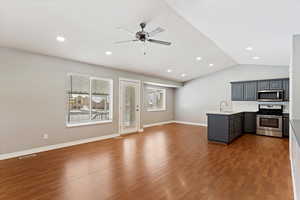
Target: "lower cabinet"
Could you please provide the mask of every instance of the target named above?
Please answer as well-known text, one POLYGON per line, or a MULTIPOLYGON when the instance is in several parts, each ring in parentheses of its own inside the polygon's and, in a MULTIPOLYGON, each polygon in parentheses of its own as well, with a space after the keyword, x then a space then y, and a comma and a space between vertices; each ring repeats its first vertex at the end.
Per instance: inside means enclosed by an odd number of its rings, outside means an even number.
POLYGON ((256 132, 256 112, 245 112, 244 115, 244 133, 250 133, 255 134, 256 132))
POLYGON ((229 124, 230 122, 229 138, 229 142, 230 142, 241 135, 243 132, 242 121, 243 123, 243 116, 240 112, 239 114, 231 115, 230 117, 229 124))
MULTIPOLYGON (((256 112, 240 112, 242 113, 230 114, 207 114, 208 120, 208 140, 213 141, 224 143, 228 144, 238 137, 245 133, 256 134, 256 112)), ((283 137, 289 137, 290 126, 289 121, 289 114, 283 114, 283 137)))
POLYGON ((289 120, 289 115, 288 114, 284 114, 283 117, 283 136, 285 137, 289 137, 289 130, 290 132, 289 127, 290 127, 289 120))
POLYGON ((238 137, 243 134, 243 113, 236 113, 238 114, 229 115, 211 114, 207 114, 208 118, 208 140, 218 142, 224 143, 228 144, 238 137))

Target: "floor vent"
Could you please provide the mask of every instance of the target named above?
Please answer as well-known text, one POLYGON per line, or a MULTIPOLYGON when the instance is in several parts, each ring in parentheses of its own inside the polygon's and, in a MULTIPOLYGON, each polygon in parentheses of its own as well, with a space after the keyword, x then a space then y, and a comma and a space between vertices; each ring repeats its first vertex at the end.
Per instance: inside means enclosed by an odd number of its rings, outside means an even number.
POLYGON ((28 159, 34 157, 38 156, 36 155, 38 154, 29 154, 31 155, 27 155, 19 157, 18 158, 19 160, 28 159))

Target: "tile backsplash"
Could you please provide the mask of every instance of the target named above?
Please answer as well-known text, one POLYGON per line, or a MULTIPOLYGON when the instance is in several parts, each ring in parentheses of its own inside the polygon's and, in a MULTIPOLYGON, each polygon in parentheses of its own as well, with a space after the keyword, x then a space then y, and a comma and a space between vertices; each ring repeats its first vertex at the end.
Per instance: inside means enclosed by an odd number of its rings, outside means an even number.
POLYGON ((282 108, 284 109, 283 112, 285 113, 289 113, 289 102, 265 102, 247 101, 232 101, 228 103, 231 105, 233 111, 234 110, 239 110, 244 111, 242 110, 249 111, 257 111, 258 109, 258 105, 261 104, 277 104, 285 106, 282 108))

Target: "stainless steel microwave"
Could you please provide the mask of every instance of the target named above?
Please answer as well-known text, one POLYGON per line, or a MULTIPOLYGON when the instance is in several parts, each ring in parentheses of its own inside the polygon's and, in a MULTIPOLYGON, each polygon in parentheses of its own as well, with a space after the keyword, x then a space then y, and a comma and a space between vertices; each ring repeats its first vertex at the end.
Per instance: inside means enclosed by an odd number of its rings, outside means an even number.
POLYGON ((258 91, 257 96, 257 101, 272 102, 279 102, 284 100, 284 95, 283 90, 264 90, 262 91, 258 91))

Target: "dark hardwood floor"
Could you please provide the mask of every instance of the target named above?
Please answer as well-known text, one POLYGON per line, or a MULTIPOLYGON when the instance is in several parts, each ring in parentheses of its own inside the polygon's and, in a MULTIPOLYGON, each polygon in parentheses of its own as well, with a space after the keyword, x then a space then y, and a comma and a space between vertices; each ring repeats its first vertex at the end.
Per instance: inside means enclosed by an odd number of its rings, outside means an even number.
POLYGON ((179 200, 292 200, 292 189, 288 151, 288 140, 252 135, 243 135, 228 146, 207 142, 206 128, 194 126, 174 124, 148 128, 143 133, 133 134, 119 138, 90 143, 52 151, 40 153, 35 157, 20 160, 16 159, 0 161, 0 200, 124 200, 158 200, 162 199, 179 200))

